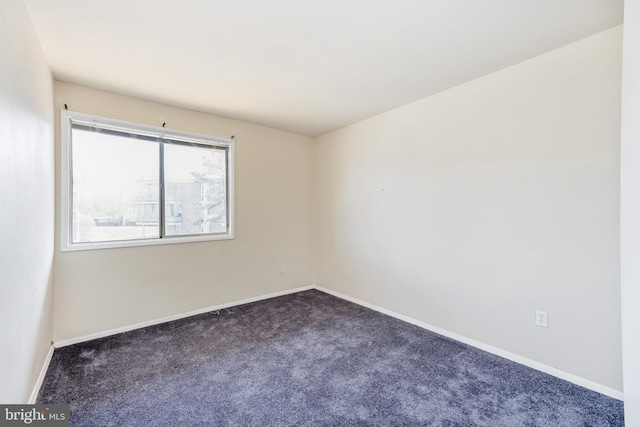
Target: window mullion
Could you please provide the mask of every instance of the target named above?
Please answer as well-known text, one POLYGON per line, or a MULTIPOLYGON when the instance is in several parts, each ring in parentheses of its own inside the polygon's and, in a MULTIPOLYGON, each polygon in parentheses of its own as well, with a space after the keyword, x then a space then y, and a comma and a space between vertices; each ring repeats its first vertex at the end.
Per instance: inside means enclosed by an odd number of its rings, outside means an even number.
POLYGON ((230 222, 231 218, 230 205, 230 183, 228 178, 230 177, 229 170, 229 150, 226 150, 225 153, 225 199, 226 201, 225 205, 226 211, 226 232, 230 232, 230 222))
POLYGON ((160 142, 159 145, 159 186, 160 184, 159 193, 159 235, 161 239, 165 237, 165 184, 164 157, 164 143, 160 142))

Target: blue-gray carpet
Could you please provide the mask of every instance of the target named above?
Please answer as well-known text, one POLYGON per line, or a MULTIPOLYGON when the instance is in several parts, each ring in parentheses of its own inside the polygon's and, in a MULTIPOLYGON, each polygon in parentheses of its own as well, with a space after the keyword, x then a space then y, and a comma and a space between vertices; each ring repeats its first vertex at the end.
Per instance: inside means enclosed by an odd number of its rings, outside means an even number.
POLYGON ((38 403, 67 403, 71 405, 71 426, 78 426, 404 426, 623 426, 623 403, 616 400, 318 291, 312 290, 184 319, 67 347, 56 349, 38 398, 38 403))

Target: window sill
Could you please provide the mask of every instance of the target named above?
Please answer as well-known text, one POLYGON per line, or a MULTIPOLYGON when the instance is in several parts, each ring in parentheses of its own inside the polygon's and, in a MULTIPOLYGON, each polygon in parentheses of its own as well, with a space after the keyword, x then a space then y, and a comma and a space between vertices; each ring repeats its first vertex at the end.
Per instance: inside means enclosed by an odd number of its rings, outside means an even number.
POLYGON ((106 249, 124 248, 150 246, 177 244, 201 242, 227 240, 232 240, 235 238, 232 232, 223 234, 198 235, 188 236, 183 236, 167 237, 155 239, 125 240, 104 242, 97 242, 75 243, 71 244, 67 243, 62 243, 61 252, 67 252, 106 249))

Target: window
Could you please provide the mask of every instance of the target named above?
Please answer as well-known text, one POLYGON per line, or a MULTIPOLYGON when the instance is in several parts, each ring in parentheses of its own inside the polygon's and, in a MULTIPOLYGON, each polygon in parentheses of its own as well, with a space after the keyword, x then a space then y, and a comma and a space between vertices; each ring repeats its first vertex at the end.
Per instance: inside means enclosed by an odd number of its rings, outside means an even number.
POLYGON ((62 110, 62 251, 189 242, 194 241, 232 239, 234 235, 233 171, 234 157, 234 140, 217 138, 109 119, 62 110))

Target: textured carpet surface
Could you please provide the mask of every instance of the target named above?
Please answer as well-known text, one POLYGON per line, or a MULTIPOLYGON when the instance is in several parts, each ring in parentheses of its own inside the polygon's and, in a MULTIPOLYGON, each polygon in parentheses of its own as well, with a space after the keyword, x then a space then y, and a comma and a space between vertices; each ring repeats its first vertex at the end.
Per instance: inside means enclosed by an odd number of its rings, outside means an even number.
POLYGON ((622 402, 591 391, 387 316, 317 291, 313 290, 223 310, 220 314, 210 313, 62 348, 55 351, 37 403, 67 403, 71 405, 71 426, 280 426, 297 425, 418 426, 624 426, 622 402))

